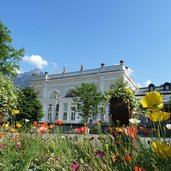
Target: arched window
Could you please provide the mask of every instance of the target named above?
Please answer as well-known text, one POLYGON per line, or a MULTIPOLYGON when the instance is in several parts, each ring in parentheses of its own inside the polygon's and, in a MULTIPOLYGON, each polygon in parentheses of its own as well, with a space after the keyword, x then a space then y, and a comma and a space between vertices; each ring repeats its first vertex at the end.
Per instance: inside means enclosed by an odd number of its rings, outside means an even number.
POLYGON ((73 89, 69 89, 66 93, 65 97, 74 97, 73 89))
POLYGON ((153 84, 149 84, 148 88, 150 92, 151 91, 155 91, 155 85, 153 84))
POLYGON ((165 91, 169 91, 171 87, 170 83, 166 82, 166 84, 165 82, 163 86, 165 91))

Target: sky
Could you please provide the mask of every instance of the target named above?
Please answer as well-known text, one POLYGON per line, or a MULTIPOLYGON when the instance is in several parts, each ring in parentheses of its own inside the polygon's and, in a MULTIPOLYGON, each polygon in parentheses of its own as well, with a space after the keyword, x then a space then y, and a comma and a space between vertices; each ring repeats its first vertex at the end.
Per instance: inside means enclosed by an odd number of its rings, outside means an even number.
POLYGON ((67 72, 80 71, 80 65, 83 64, 85 70, 90 69, 99 68, 102 62, 106 66, 118 64, 121 59, 124 60, 124 64, 131 69, 132 78, 141 86, 145 86, 152 82, 155 86, 160 85, 166 82, 171 82, 170 72, 171 68, 171 0, 0 0, 0 20, 11 32, 11 36, 13 39, 12 44, 15 49, 19 49, 23 47, 25 50, 25 55, 20 62, 20 72, 26 72, 37 68, 44 72, 53 73, 61 73, 65 66, 67 72))

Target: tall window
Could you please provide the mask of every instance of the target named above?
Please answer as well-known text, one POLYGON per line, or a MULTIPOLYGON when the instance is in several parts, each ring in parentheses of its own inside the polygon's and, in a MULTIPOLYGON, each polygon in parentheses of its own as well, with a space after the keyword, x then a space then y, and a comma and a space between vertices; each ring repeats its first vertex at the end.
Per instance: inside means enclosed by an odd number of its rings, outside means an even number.
POLYGON ((68 107, 68 103, 63 103, 63 120, 67 120, 68 107))
POLYGON ((75 120, 75 112, 73 110, 71 113, 71 120, 75 120))
POLYGON ((48 119, 51 123, 52 110, 52 104, 49 104, 48 107, 48 119))
POLYGON ((55 115, 55 120, 58 120, 59 114, 59 104, 56 104, 55 115))
POLYGON ((74 102, 71 107, 71 120, 75 120, 76 113, 75 112, 76 108, 76 104, 74 102))

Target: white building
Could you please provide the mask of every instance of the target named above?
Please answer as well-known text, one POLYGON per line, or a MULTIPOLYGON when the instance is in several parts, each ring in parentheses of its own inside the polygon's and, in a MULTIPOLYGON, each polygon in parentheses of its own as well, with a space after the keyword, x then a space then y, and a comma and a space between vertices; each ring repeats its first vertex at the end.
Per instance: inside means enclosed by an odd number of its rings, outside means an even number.
MULTIPOLYGON (((84 82, 95 83, 100 92, 104 93, 107 90, 114 86, 114 82, 117 78, 122 77, 128 82, 130 87, 134 90, 139 88, 136 83, 135 83, 130 75, 128 67, 124 65, 122 59, 119 64, 110 66, 106 66, 102 63, 100 67, 95 69, 88 70, 84 70, 82 64, 80 71, 74 72, 70 72, 66 73, 65 67, 63 73, 59 74, 48 75, 48 72, 43 75, 34 77, 31 83, 32 86, 38 94, 38 96, 43 106, 44 116, 42 120, 50 123, 54 123, 58 119, 63 120, 65 124, 76 124, 80 123, 82 119, 79 115, 79 113, 75 113, 72 109, 73 101, 71 97, 67 97, 69 90, 74 88, 84 82)), ((106 111, 105 122, 108 122, 108 113, 106 111)), ((95 120, 96 118, 90 118, 95 120)), ((100 119, 100 113, 99 116, 100 119)))
MULTIPOLYGON (((171 113, 171 83, 169 82, 165 82, 164 84, 157 86, 156 86, 153 84, 152 83, 150 84, 146 87, 142 87, 136 90, 135 93, 136 97, 140 99, 142 99, 148 92, 155 91, 159 92, 163 97, 163 103, 164 105, 162 110, 166 112, 167 112, 171 113)), ((147 125, 147 121, 148 122, 152 123, 150 119, 149 120, 147 116, 144 119, 145 124, 147 125)), ((171 118, 168 120, 164 122, 166 122, 171 123, 171 118)), ((144 124, 142 120, 141 124, 144 124)))

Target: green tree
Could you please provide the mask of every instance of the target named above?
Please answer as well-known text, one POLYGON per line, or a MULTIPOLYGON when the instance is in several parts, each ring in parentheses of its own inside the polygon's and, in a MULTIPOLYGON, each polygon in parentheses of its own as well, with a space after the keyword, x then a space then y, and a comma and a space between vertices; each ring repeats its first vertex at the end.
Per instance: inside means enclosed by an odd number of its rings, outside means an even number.
POLYGON ((4 77, 0 72, 0 117, 4 116, 2 115, 10 114, 12 109, 16 107, 17 103, 17 99, 18 93, 19 92, 14 86, 11 80, 9 79, 11 78, 4 78, 4 77))
POLYGON ((80 116, 82 116, 84 122, 88 123, 88 118, 94 115, 97 115, 99 111, 99 105, 101 101, 102 97, 100 92, 98 92, 96 85, 92 83, 82 83, 80 87, 76 87, 76 88, 72 90, 72 96, 74 96, 73 100, 76 102, 76 106, 75 111, 76 111, 80 112, 80 116))
POLYGON ((20 111, 20 114, 16 115, 16 119, 17 121, 22 120, 28 119, 31 122, 36 121, 40 121, 40 120, 43 116, 43 112, 41 103, 38 98, 37 95, 38 94, 34 92, 33 88, 29 87, 22 89, 18 100, 18 107, 20 111))
POLYGON ((129 118, 139 114, 140 110, 140 105, 139 101, 136 97, 133 91, 129 87, 128 82, 123 79, 124 78, 120 78, 116 80, 115 80, 113 88, 105 92, 105 96, 109 103, 109 107, 110 117, 115 118, 114 120, 113 120, 116 125, 117 123, 117 127, 120 124, 128 124, 129 122, 129 118), (130 115, 124 115, 124 118, 123 115, 123 111, 125 111, 126 107, 128 110, 128 114, 130 115), (118 110, 113 111, 114 108, 118 110), (118 124, 117 121, 117 120, 119 120, 118 124))
POLYGON ((108 100, 111 101, 113 99, 115 99, 115 101, 122 102, 123 102, 128 105, 130 109, 139 109, 139 102, 134 93, 129 86, 127 81, 123 81, 125 80, 122 78, 118 78, 114 83, 114 87, 108 91, 105 92, 105 96, 108 96, 108 100))
POLYGON ((11 44, 12 43, 12 39, 10 35, 11 32, 8 29, 0 20, 0 73, 2 73, 2 75, 12 76, 16 76, 17 75, 17 71, 19 68, 18 62, 21 60, 22 56, 24 56, 24 50, 23 48, 18 50, 14 49, 11 44))

